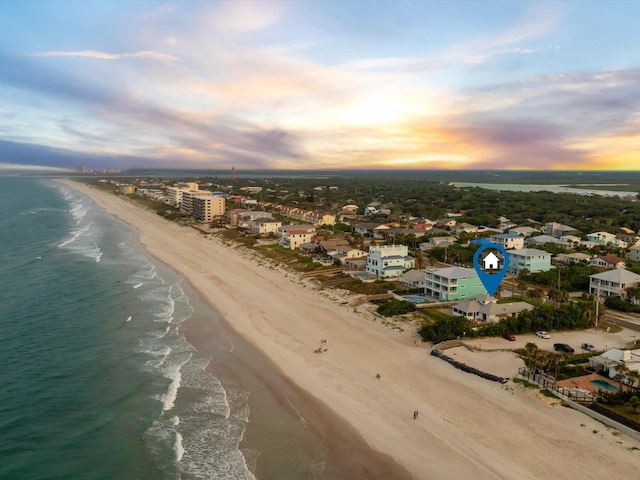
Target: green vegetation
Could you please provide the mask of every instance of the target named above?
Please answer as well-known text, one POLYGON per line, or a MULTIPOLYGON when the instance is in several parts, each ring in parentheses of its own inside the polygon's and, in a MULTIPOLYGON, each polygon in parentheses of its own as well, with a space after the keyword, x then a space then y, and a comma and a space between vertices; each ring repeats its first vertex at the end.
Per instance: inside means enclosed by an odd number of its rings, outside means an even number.
POLYGON ((386 317, 408 313, 416 311, 416 305, 412 302, 401 300, 393 299, 391 300, 385 301, 377 308, 377 312, 381 315, 386 317))
POLYGON ((526 388, 533 389, 539 389, 540 387, 536 384, 530 382, 524 379, 518 378, 514 378, 512 379, 514 383, 518 383, 522 385, 526 388))
POLYGON ((529 282, 544 286, 557 288, 561 291, 573 291, 588 290, 589 282, 589 276, 601 271, 583 262, 578 262, 567 266, 561 267, 544 272, 531 273, 523 272, 518 278, 524 281, 529 282))
POLYGON ((436 343, 444 341, 464 337, 467 332, 471 332, 471 324, 467 318, 460 316, 448 316, 431 323, 426 323, 420 328, 418 332, 424 340, 436 343))
MULTIPOLYGON (((509 333, 516 334, 534 332, 540 330, 568 330, 585 329, 592 325, 592 304, 582 305, 573 303, 555 306, 546 304, 537 306, 531 311, 522 311, 517 318, 509 317, 497 323, 491 323, 479 326, 474 326, 477 336, 499 336, 509 333)), ((473 330, 469 320, 462 316, 454 317, 447 316, 443 318, 437 318, 434 324, 426 324, 418 331, 424 340, 438 342, 464 336, 473 330)))
POLYGON ((636 313, 640 313, 640 305, 635 305, 629 301, 621 299, 618 295, 617 297, 607 297, 604 303, 606 307, 616 310, 624 312, 636 313))

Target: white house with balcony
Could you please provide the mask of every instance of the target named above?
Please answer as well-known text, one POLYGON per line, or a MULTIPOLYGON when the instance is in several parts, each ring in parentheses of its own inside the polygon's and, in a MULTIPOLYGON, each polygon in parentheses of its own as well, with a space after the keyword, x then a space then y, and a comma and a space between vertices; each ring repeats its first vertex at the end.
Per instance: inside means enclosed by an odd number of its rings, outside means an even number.
POLYGON ((517 233, 513 232, 507 232, 509 233, 495 234, 490 237, 490 241, 498 245, 502 246, 505 250, 516 249, 520 249, 524 248, 524 237, 519 236, 517 233))
POLYGON ((592 242, 599 244, 599 245, 610 246, 618 248, 627 248, 627 242, 617 238, 616 235, 608 232, 601 232, 603 231, 587 234, 587 239, 592 242))
POLYGON ((250 210, 245 210, 238 213, 238 227, 243 228, 252 229, 252 222, 256 219, 263 218, 273 218, 272 213, 264 211, 250 210))
POLYGON ((614 296, 619 296, 624 299, 626 296, 626 289, 640 285, 640 275, 621 268, 622 269, 614 269, 596 274, 590 276, 589 292, 594 295, 604 298, 614 296))
POLYGON ((278 228, 282 226, 282 222, 273 218, 265 217, 259 217, 251 221, 251 232, 258 235, 262 236, 266 236, 270 234, 277 234, 278 228))
POLYGON ((387 245, 383 246, 370 246, 367 258, 366 271, 367 272, 380 278, 399 278, 404 271, 414 267, 415 263, 415 258, 408 255, 408 247, 404 245, 394 246, 387 245))
POLYGON ((314 226, 308 225, 284 225, 277 228, 277 232, 279 236, 279 245, 292 250, 299 248, 302 244, 311 242, 316 231, 314 226))

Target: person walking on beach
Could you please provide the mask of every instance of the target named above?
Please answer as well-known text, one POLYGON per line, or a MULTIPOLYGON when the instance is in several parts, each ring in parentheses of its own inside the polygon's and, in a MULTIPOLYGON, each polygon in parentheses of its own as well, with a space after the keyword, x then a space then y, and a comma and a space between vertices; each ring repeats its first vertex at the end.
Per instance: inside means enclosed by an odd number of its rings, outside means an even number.
POLYGON ((381 376, 378 372, 376 375, 376 379, 380 379, 381 377, 381 376))
POLYGON ((419 413, 416 409, 416 411, 414 411, 413 416, 414 419, 417 419, 419 413))

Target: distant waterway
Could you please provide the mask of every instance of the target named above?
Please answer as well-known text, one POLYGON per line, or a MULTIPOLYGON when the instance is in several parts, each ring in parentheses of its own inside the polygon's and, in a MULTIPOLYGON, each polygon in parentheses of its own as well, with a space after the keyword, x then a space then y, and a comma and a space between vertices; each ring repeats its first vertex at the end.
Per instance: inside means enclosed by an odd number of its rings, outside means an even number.
POLYGON ((563 185, 526 184, 504 184, 482 183, 454 182, 455 185, 461 188, 475 187, 492 190, 511 191, 527 192, 548 191, 554 193, 567 193, 583 195, 595 195, 613 197, 615 196, 623 198, 627 196, 637 196, 639 192, 610 190, 579 188, 563 185))

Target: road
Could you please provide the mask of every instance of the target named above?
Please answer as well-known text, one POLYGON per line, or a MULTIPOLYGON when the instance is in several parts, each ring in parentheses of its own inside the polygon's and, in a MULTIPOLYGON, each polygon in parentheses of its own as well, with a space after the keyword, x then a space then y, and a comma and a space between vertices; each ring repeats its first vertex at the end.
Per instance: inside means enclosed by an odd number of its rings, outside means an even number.
POLYGON ((607 313, 604 315, 604 319, 617 325, 632 330, 636 331, 640 331, 640 318, 629 316, 617 312, 615 313, 607 313))

